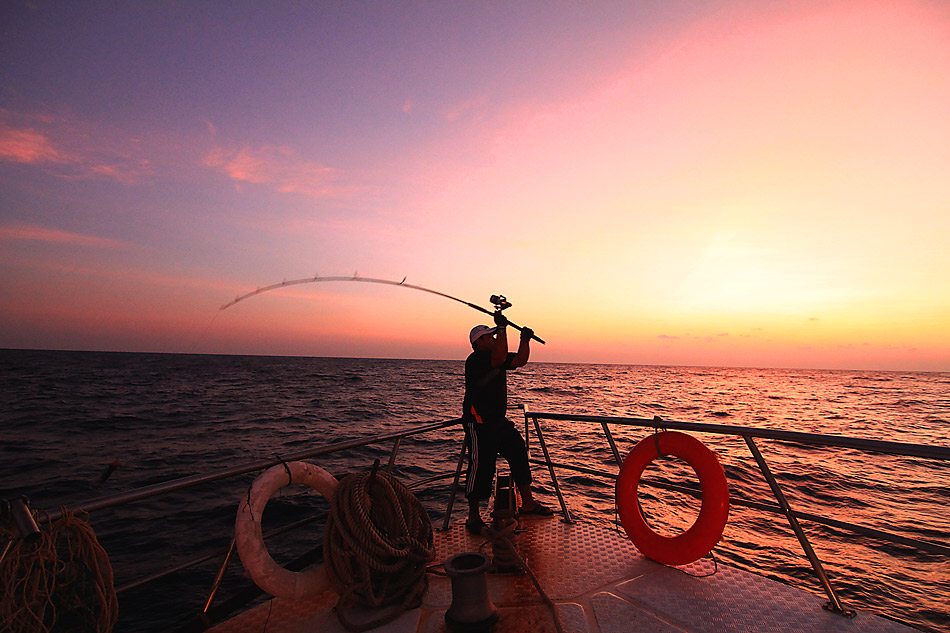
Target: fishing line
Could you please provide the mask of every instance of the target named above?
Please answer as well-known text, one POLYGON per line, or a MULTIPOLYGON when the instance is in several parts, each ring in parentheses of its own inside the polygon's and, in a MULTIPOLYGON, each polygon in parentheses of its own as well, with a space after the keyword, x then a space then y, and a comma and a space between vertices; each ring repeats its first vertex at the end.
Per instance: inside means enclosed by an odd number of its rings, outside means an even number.
MULTIPOLYGON (((496 306, 495 312, 478 305, 439 291, 408 283, 405 277, 400 281, 355 276, 334 276, 322 277, 317 274, 312 277, 291 280, 287 280, 257 289, 239 296, 221 307, 220 312, 248 298, 273 290, 290 286, 310 283, 325 282, 359 282, 393 286, 411 289, 439 296, 460 303, 485 314, 492 316, 511 305, 502 297, 493 296, 492 301, 496 306)), ((532 332, 531 338, 542 344, 546 342, 532 332)), ((508 320, 509 325, 522 332, 524 328, 508 320)))

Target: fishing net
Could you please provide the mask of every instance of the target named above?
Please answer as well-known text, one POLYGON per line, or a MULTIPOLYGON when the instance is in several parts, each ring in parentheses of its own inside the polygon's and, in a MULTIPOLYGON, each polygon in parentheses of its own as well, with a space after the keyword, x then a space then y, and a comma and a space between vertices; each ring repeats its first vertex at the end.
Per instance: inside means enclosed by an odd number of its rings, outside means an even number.
POLYGON ((27 541, 8 531, 3 532, 6 542, 0 564, 0 633, 61 633, 84 632, 107 633, 112 631, 118 618, 118 604, 113 583, 113 573, 107 554, 99 543, 91 526, 74 512, 63 507, 61 518, 47 524, 35 540, 27 541))

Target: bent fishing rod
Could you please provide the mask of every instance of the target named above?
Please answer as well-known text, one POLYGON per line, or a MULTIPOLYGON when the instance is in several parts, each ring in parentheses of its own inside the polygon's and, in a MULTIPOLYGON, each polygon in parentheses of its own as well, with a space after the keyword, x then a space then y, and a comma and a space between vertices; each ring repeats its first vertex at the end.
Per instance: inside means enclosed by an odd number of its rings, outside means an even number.
MULTIPOLYGON (((407 288, 428 293, 458 302, 478 311, 493 317, 513 305, 502 295, 492 295, 490 300, 494 307, 493 311, 451 295, 410 283, 406 283, 406 278, 398 282, 390 280, 353 276, 333 276, 323 277, 316 275, 312 277, 291 280, 287 280, 251 291, 237 297, 219 309, 222 311, 244 300, 262 293, 288 286, 320 282, 357 282, 379 284, 407 288)), ((517 325, 506 318, 507 324, 520 331, 525 331, 524 327, 517 325)), ((544 340, 532 332, 530 337, 542 344, 546 344, 544 340)))

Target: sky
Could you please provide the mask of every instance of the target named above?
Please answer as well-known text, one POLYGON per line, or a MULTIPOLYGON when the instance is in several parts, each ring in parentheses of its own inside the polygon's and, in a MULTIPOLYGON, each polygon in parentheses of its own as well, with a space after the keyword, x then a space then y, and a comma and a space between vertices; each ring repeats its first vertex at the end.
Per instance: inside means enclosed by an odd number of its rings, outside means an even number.
POLYGON ((510 321, 532 327, 547 343, 532 345, 532 360, 559 362, 950 371, 950 4, 941 1, 395 2, 63 2, 11 0, 0 5, 0 348, 23 348, 359 357, 462 359, 469 353, 468 330, 489 318, 458 302, 408 288, 342 281, 301 284, 258 294, 221 311, 234 297, 284 280, 334 276, 404 280, 490 309, 489 295, 506 295, 510 321))

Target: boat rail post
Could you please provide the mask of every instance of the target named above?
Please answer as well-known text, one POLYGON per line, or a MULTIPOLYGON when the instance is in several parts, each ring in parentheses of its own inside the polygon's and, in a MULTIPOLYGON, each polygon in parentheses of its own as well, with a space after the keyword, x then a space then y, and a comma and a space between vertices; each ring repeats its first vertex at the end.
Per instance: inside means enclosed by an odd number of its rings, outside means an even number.
POLYGON ((393 470, 397 454, 399 450, 402 438, 403 437, 397 437, 394 442, 393 448, 392 448, 389 461, 386 470, 387 474, 392 475, 393 470))
POLYGON ((526 450, 530 456, 530 433, 528 417, 528 409, 526 405, 523 403, 515 408, 520 408, 524 417, 525 429, 524 438, 526 450))
POLYGON ((205 617, 222 582, 236 544, 236 539, 232 537, 230 545, 221 567, 217 575, 203 610, 201 614, 205 617))
POLYGON ((766 479, 782 512, 786 517, 815 572, 829 600, 825 606, 827 610, 852 618, 856 616, 856 611, 844 607, 831 584, 824 570, 822 565, 798 521, 797 517, 792 509, 778 483, 772 474, 762 455, 751 436, 742 435, 746 442, 762 473, 766 479))
MULTIPOLYGON (((550 457, 546 442, 543 436, 537 416, 530 416, 534 423, 535 431, 547 465, 563 514, 565 523, 572 524, 575 522, 567 506, 557 478, 553 463, 550 457)), ((527 408, 525 408, 526 423, 529 416, 527 408)))
POLYGON ((611 432, 610 432, 608 423, 604 420, 601 424, 616 462, 622 468, 623 461, 611 432))
POLYGON ((460 475, 467 447, 467 442, 463 439, 458 461, 449 498, 441 531, 445 531, 448 529, 456 497, 458 492, 460 475))

